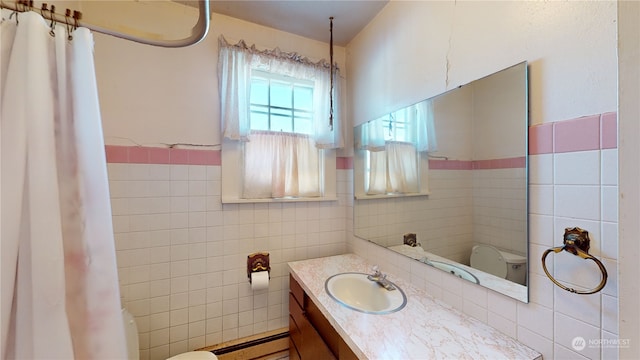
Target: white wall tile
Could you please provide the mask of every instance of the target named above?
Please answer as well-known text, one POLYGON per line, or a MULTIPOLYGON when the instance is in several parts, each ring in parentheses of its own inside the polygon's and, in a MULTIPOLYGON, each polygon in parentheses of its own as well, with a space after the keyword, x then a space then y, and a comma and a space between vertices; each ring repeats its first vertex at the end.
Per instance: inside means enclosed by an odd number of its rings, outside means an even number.
POLYGON ((607 332, 614 334, 619 334, 618 320, 619 322, 618 298, 611 296, 606 295, 602 295, 602 308, 601 312, 602 320, 602 329, 607 332))
POLYGON ((517 338, 517 327, 516 322, 508 319, 504 317, 500 314, 489 311, 487 315, 487 324, 495 328, 505 334, 514 338, 517 338))
POLYGON ((149 359, 152 360, 165 360, 170 357, 169 352, 169 345, 167 341, 167 344, 150 348, 149 353, 149 359))
POLYGON ((165 312, 155 313, 156 314, 151 314, 149 318, 149 328, 152 332, 158 330, 162 329, 169 328, 170 324, 169 317, 169 313, 170 312, 166 311, 165 312))
POLYGON ((596 220, 600 219, 600 186, 578 185, 556 185, 554 193, 554 216, 577 218, 581 219, 596 220))
MULTIPOLYGON (((571 349, 575 350, 575 353, 590 359, 600 359, 600 349, 589 346, 588 341, 600 339, 601 334, 599 328, 588 324, 577 319, 556 312, 554 318, 555 327, 554 340, 556 347, 560 346, 566 349, 571 349), (585 347, 581 350, 577 350, 573 348, 574 342, 577 337, 579 337, 585 340, 585 347)), ((556 358, 561 358, 558 353, 556 353, 556 358)))
POLYGON ((579 296, 555 286, 554 289, 554 310, 555 314, 561 314, 567 317, 578 319, 597 328, 601 328, 601 295, 599 294, 583 295, 579 296))
POLYGON ((522 326, 518 326, 517 330, 518 334, 517 339, 524 344, 542 354, 543 359, 553 359, 554 350, 553 349, 553 341, 548 338, 549 337, 544 337, 522 326))
MULTIPOLYGON (((358 239, 343 240, 352 232, 350 185, 339 184, 339 189, 347 194, 338 203, 222 205, 220 201, 220 166, 108 164, 110 181, 135 181, 145 185, 134 194, 121 187, 112 196, 117 235, 119 273, 126 305, 147 307, 149 315, 140 319, 148 340, 144 344, 149 358, 167 359, 170 345, 174 350, 198 344, 212 345, 244 335, 287 326, 286 261, 344 252, 347 247, 372 260, 388 271, 419 282, 435 297, 479 318, 540 352, 547 358, 560 355, 585 355, 571 349, 558 334, 558 329, 578 316, 571 308, 554 300, 555 287, 541 271, 539 258, 548 247, 561 245, 563 226, 582 226, 591 232, 594 252, 615 261, 605 264, 611 273, 617 271, 617 215, 606 222, 601 221, 610 207, 605 198, 617 193, 617 188, 606 194, 600 186, 574 186, 570 176, 580 173, 581 183, 617 185, 617 154, 607 149, 599 157, 592 154, 568 154, 555 159, 551 154, 530 156, 530 185, 531 303, 525 304, 462 282, 441 281, 443 273, 400 257, 389 258, 387 250, 358 239), (246 256, 249 251, 265 250, 272 252, 273 270, 278 272, 279 280, 273 279, 269 291, 251 292, 246 282, 246 256), (144 217, 156 213, 167 214, 169 230, 131 232, 130 215, 141 215, 140 229, 160 227, 167 217, 144 217), (172 263, 188 265, 186 275, 170 279, 172 263), (183 338, 185 325, 188 329, 186 339, 171 342, 170 331, 173 327, 174 340, 183 338), (137 280, 142 287, 131 287, 130 279, 137 280), (592 204, 597 203, 596 214, 587 204, 592 204), (598 176, 597 182, 593 178, 593 168, 598 176), (205 246, 189 247, 201 243, 205 246)), ((612 275, 601 304, 601 326, 613 334, 617 307, 617 279, 612 275)), ((352 171, 337 171, 351 180, 352 171)), ((553 261, 549 261, 549 270, 554 271, 553 261)))
POLYGON ((189 165, 188 168, 188 179, 191 180, 206 180, 207 178, 207 170, 205 166, 195 165, 189 165))
POLYGON ((611 222, 618 222, 618 186, 604 186, 601 188, 602 194, 602 203, 601 207, 602 209, 601 220, 611 222))
POLYGON ((170 296, 166 295, 162 295, 164 296, 151 297, 149 301, 149 311, 151 315, 156 314, 163 313, 167 313, 167 327, 168 325, 168 312, 170 309, 170 296))
POLYGON ((600 259, 603 265, 606 269, 608 275, 608 279, 606 284, 602 292, 604 294, 616 297, 618 297, 618 265, 617 261, 609 259, 600 259))
POLYGON ((181 340, 183 341, 179 341, 172 343, 169 344, 170 354, 170 356, 173 356, 184 353, 188 351, 189 351, 188 346, 188 340, 181 340))
POLYGON ((600 251, 601 256, 611 259, 618 260, 618 223, 602 222, 601 241, 602 243, 600 251))
MULTIPOLYGON (((547 276, 538 274, 530 273, 528 287, 529 285, 529 301, 543 306, 549 308, 553 308, 554 294, 554 288, 555 286, 551 280, 547 276)), ((535 258, 531 261, 536 261, 539 259, 535 258)))
POLYGON ((173 184, 174 183, 178 181, 182 181, 189 180, 189 167, 184 165, 170 165, 170 181, 171 179, 173 184))
POLYGON ((528 157, 529 165, 529 183, 539 185, 549 185, 553 183, 553 154, 541 154, 539 155, 531 155, 528 157))
POLYGON ((518 325, 547 338, 553 339, 553 310, 537 304, 531 303, 527 304, 521 303, 517 303, 517 317, 518 325))
POLYGON ((603 330, 601 338, 603 342, 601 346, 601 359, 619 359, 619 349, 625 347, 629 346, 630 339, 619 339, 618 335, 603 330))
POLYGON ((515 323, 517 320, 517 307, 515 299, 508 298, 492 291, 488 291, 488 296, 487 307, 490 312, 497 314, 509 321, 515 323))
POLYGON ((554 197, 553 186, 549 185, 529 185, 529 212, 532 214, 553 215, 554 207, 554 197))
POLYGON ((618 186, 618 149, 606 149, 601 151, 601 185, 618 186))
POLYGON ((554 347, 554 352, 553 359, 564 360, 593 360, 598 358, 591 358, 586 357, 579 353, 562 346, 555 344, 554 347))
POLYGON ((553 240, 554 238, 553 217, 548 215, 530 214, 528 218, 529 218, 529 242, 541 245, 550 247, 554 246, 553 240))
POLYGON ((593 151, 588 151, 560 153, 554 155, 554 183, 562 185, 600 185, 600 150, 593 151))
POLYGON ((149 176, 151 180, 158 181, 166 181, 171 180, 171 166, 164 164, 153 164, 149 166, 149 176))

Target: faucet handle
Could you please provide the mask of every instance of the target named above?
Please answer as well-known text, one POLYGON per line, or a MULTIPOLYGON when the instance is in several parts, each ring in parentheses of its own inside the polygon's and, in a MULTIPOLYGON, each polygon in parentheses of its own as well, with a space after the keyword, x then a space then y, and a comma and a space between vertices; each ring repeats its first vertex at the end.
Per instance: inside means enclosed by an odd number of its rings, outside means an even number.
POLYGON ((373 270, 374 275, 379 276, 381 273, 379 269, 378 265, 374 265, 372 268, 372 272, 373 270))

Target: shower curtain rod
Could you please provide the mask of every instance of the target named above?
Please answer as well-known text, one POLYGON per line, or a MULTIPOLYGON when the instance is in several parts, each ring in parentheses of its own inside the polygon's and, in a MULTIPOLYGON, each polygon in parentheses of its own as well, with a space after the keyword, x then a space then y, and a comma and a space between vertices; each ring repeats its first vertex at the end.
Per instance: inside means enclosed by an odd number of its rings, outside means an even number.
POLYGON ((18 13, 28 11, 40 12, 45 19, 59 23, 68 25, 85 27, 93 31, 127 40, 150 45, 168 48, 174 48, 183 47, 195 44, 201 41, 206 35, 209 29, 210 19, 209 4, 209 0, 199 0, 198 3, 199 14, 198 21, 191 30, 191 35, 182 39, 154 39, 142 37, 105 28, 91 24, 78 22, 82 16, 82 12, 73 11, 73 17, 68 13, 72 12, 68 8, 66 15, 55 13, 53 4, 51 10, 46 9, 46 4, 43 4, 43 9, 38 9, 33 6, 33 1, 18 1, 11 5, 0 0, 0 8, 7 9, 18 13))

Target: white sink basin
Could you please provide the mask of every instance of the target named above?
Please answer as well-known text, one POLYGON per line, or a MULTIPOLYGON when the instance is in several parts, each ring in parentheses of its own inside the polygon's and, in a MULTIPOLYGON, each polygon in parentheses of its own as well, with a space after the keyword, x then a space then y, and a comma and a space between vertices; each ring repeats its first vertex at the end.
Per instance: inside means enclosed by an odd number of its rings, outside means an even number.
POLYGON ((325 289, 330 296, 344 306, 357 311, 374 314, 387 314, 401 310, 406 305, 407 299, 403 291, 394 283, 396 290, 387 290, 376 282, 372 281, 367 278, 367 274, 361 273, 341 273, 332 276, 327 279, 325 283, 325 289))
POLYGON ((476 276, 465 270, 455 265, 442 262, 430 260, 420 260, 427 264, 454 275, 463 279, 470 281, 479 285, 479 281, 476 276))

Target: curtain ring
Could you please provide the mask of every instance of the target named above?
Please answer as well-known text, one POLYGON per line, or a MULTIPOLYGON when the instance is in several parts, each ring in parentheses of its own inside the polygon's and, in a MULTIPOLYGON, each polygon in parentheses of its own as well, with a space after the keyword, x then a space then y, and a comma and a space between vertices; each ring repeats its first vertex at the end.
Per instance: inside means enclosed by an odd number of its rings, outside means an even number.
POLYGON ((56 23, 55 16, 55 5, 51 5, 51 9, 49 10, 51 19, 50 27, 51 29, 49 33, 51 36, 55 37, 55 28, 57 21, 56 23))
POLYGON ((19 21, 18 17, 19 11, 17 10, 15 10, 10 14, 9 19, 10 21, 15 14, 16 21, 16 25, 19 25, 19 21))
POLYGON ((73 27, 70 22, 70 20, 71 10, 67 8, 65 12, 65 22, 69 41, 73 40, 72 32, 73 28, 73 27))
POLYGON ((82 13, 78 11, 74 10, 73 15, 74 22, 74 26, 73 30, 76 30, 79 26, 78 20, 82 19, 82 13))
POLYGON ((596 293, 602 290, 606 284, 608 276, 606 269, 600 260, 591 255, 587 252, 589 248, 589 241, 588 232, 576 227, 574 228, 565 228, 564 246, 547 249, 542 256, 542 264, 543 270, 549 279, 556 285, 564 290, 581 295, 587 295, 596 293), (602 277, 600 283, 594 288, 590 290, 584 291, 577 290, 563 285, 550 274, 546 266, 546 258, 549 253, 558 253, 564 250, 569 252, 586 260, 593 260, 600 269, 602 277))

